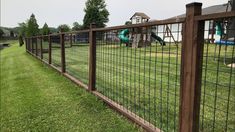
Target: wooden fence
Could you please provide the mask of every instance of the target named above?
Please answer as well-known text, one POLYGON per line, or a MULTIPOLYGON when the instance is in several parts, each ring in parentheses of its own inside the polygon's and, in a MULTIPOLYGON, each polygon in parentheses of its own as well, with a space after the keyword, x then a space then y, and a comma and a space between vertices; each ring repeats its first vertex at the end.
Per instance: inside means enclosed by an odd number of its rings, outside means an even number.
MULTIPOLYGON (((231 65, 235 63, 234 54, 234 45, 225 45, 226 54, 222 54, 223 45, 219 43, 219 53, 217 56, 215 52, 210 53, 210 48, 215 46, 214 42, 205 42, 206 38, 210 39, 209 28, 205 23, 209 21, 220 21, 224 22, 233 21, 235 16, 235 12, 230 12, 202 15, 202 3, 191 3, 186 6, 186 18, 171 19, 131 25, 102 28, 95 28, 95 24, 91 24, 90 29, 86 30, 30 37, 25 39, 27 52, 55 69, 75 83, 81 86, 101 99, 113 108, 148 131, 176 131, 187 132, 210 131, 235 131, 235 114, 234 110, 235 106, 234 97, 235 88, 234 79, 234 68, 228 68, 220 62, 222 57, 231 65), (143 48, 132 48, 126 44, 122 44, 118 37, 123 29, 129 29, 130 43, 134 44, 133 38, 139 35, 146 40, 141 42, 143 48), (158 36, 165 38, 166 30, 164 30, 167 25, 171 30, 171 35, 169 39, 165 39, 166 46, 163 46, 158 43, 154 44, 147 39, 152 30, 158 36), (78 38, 80 33, 89 38, 78 38), (227 105, 223 107, 218 106, 224 101, 227 105), (220 82, 220 78, 224 78, 225 75, 225 81, 220 82), (212 55, 215 55, 212 62, 210 58, 212 55), (224 124, 220 125, 220 118, 224 124), (212 83, 214 77, 216 83, 212 83), (215 105, 210 107, 210 103, 215 105), (208 114, 212 116, 204 116, 208 114)), ((227 29, 227 33, 230 30, 235 30, 235 29, 227 29)), ((225 37, 221 35, 220 40, 225 37)))

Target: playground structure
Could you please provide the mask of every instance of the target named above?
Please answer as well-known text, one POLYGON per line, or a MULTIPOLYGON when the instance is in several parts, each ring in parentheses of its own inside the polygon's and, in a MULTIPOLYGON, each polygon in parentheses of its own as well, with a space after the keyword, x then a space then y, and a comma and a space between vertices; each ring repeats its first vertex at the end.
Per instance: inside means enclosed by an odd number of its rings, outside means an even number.
MULTIPOLYGON (((121 43, 125 43, 127 47, 139 48, 142 47, 150 46, 153 41, 155 41, 161 45, 165 47, 166 43, 165 39, 168 38, 172 39, 175 44, 177 44, 177 43, 168 25, 164 25, 162 33, 163 33, 163 38, 157 35, 156 30, 154 27, 148 28, 150 27, 133 28, 129 29, 125 29, 119 32, 118 38, 119 38, 121 43)), ((145 23, 149 22, 150 17, 148 16, 144 13, 140 12, 136 12, 130 19, 132 24, 136 24, 145 23)))
MULTIPOLYGON (((209 23, 209 30, 208 34, 212 37, 207 41, 210 43, 215 44, 214 56, 214 60, 216 60, 217 48, 217 46, 219 46, 219 50, 221 50, 221 46, 225 46, 223 62, 226 66, 227 65, 226 61, 227 57, 227 50, 228 46, 235 46, 235 31, 234 33, 235 25, 235 18, 231 18, 227 19, 211 20, 209 23), (215 38, 216 35, 219 36, 217 40, 215 38)), ((235 11, 235 0, 229 0, 227 4, 226 11, 227 13, 229 9, 229 7, 231 11, 235 11)), ((235 63, 235 60, 232 60, 232 64, 235 63)), ((229 65, 231 65, 230 63, 229 65)))
POLYGON ((151 45, 152 41, 156 40, 158 42, 163 46, 166 45, 164 41, 164 40, 155 34, 151 29, 144 27, 142 28, 132 28, 131 31, 127 29, 122 30, 119 35, 120 42, 126 44, 126 46, 136 48, 144 47, 149 46, 151 45))

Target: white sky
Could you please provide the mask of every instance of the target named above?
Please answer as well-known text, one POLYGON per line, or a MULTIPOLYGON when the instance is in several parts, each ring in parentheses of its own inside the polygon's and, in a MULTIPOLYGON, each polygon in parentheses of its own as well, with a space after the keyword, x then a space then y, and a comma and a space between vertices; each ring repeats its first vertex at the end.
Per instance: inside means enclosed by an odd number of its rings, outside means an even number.
MULTIPOLYGON (((18 23, 23 22, 30 17, 31 14, 34 13, 40 27, 46 22, 51 27, 56 27, 61 24, 68 24, 71 26, 73 22, 77 21, 81 24, 83 19, 84 13, 83 9, 84 9, 86 0, 1 0, 1 16, 0 25, 8 27, 14 27, 18 25, 18 23)), ((107 8, 110 14, 109 18, 110 20, 108 26, 122 25, 136 12, 144 12, 153 19, 163 19, 171 17, 185 13, 185 5, 194 1, 192 0, 106 0, 107 8)), ((225 3, 229 0, 197 0, 197 2, 202 2, 204 7, 225 3)))

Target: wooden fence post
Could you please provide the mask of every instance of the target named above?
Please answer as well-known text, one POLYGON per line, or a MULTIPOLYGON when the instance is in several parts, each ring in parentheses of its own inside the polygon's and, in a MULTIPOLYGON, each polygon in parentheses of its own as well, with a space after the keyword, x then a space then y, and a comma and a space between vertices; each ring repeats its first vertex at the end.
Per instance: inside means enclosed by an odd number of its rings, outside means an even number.
POLYGON ((88 88, 91 92, 92 91, 96 90, 95 86, 96 80, 96 32, 91 29, 94 28, 95 28, 95 24, 91 24, 90 26, 89 37, 89 84, 88 88))
POLYGON ((24 41, 25 39, 25 48, 27 52, 28 47, 27 43, 28 45, 27 40, 25 37, 24 41))
POLYGON ((49 45, 48 50, 48 63, 51 64, 51 59, 52 61, 51 57, 52 59, 51 48, 51 44, 52 46, 51 41, 51 37, 52 36, 48 35, 48 41, 49 45))
POLYGON ((38 37, 35 37, 36 50, 36 56, 38 56, 38 43, 37 40, 38 42, 38 37))
POLYGON ((40 38, 40 58, 43 59, 43 43, 42 45, 43 40, 43 36, 41 37, 40 38))
POLYGON ((199 130, 200 105, 201 83, 202 69, 203 49, 204 43, 203 45, 204 39, 204 21, 196 21, 194 16, 201 15, 201 11, 202 3, 192 3, 186 5, 186 19, 183 32, 182 57, 181 55, 181 80, 180 85, 181 83, 180 92, 180 119, 179 117, 180 132, 198 132, 199 130))
POLYGON ((33 38, 31 36, 30 38, 31 42, 30 40, 31 46, 31 53, 34 54, 34 49, 33 38))
POLYGON ((61 72, 64 73, 65 73, 66 66, 65 63, 65 51, 64 38, 65 34, 63 32, 60 36, 61 52, 61 72))

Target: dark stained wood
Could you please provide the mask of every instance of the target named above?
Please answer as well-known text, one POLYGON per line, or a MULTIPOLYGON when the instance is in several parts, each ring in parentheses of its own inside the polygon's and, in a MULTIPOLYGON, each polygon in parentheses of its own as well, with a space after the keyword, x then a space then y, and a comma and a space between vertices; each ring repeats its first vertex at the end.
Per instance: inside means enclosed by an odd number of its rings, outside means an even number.
POLYGON ((92 91, 92 93, 101 99, 110 106, 110 107, 126 117, 130 120, 137 124, 138 125, 145 129, 145 131, 150 132, 163 132, 160 129, 155 127, 154 125, 140 117, 134 113, 127 109, 115 102, 111 100, 107 97, 103 95, 97 91, 92 91))
POLYGON ((71 80, 71 81, 84 88, 87 90, 88 90, 88 86, 74 77, 70 75, 67 73, 63 73, 64 76, 71 80))
POLYGON ((64 38, 65 34, 61 34, 60 37, 61 51, 61 72, 64 73, 66 69, 65 58, 65 45, 64 40, 65 42, 64 38))
POLYGON ((96 32, 91 29, 95 27, 95 24, 91 24, 90 26, 89 39, 89 84, 88 89, 92 91, 97 89, 95 87, 96 79, 96 32))
POLYGON ((180 100, 180 119, 179 117, 180 132, 198 132, 199 130, 200 97, 201 87, 202 64, 203 47, 204 35, 204 22, 195 21, 195 16, 200 15, 201 15, 201 8, 202 4, 200 3, 192 3, 187 5, 186 6, 186 21, 184 26, 183 35, 182 55, 181 58, 181 77, 180 100))
POLYGON ((40 58, 43 59, 43 46, 42 41, 43 43, 43 37, 40 37, 40 58))
POLYGON ((203 15, 195 16, 195 20, 200 21, 205 20, 220 19, 224 18, 235 17, 235 11, 231 11, 231 12, 215 13, 213 14, 203 15))
POLYGON ((49 46, 48 49, 49 47, 48 52, 48 63, 51 64, 52 56, 51 51, 52 53, 51 47, 52 43, 51 45, 51 38, 49 34, 48 39, 49 46))
POLYGON ((37 44, 38 38, 34 38, 35 42, 35 44, 36 48, 35 46, 36 52, 36 56, 38 56, 38 42, 37 44))
POLYGON ((185 18, 177 18, 179 19, 175 19, 159 20, 150 22, 138 24, 125 25, 110 27, 102 28, 98 28, 92 29, 95 31, 105 31, 116 30, 121 29, 134 28, 147 27, 149 26, 162 25, 168 24, 181 23, 185 21, 185 18))

